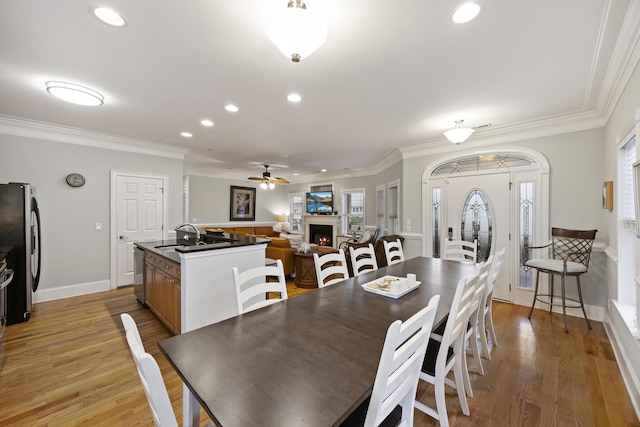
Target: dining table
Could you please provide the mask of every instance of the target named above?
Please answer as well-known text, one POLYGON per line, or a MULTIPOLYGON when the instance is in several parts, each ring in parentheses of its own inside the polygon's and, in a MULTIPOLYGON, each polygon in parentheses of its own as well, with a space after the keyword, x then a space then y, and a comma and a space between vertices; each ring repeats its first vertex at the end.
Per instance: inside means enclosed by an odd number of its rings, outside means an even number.
POLYGON ((160 341, 159 348, 184 382, 183 426, 199 426, 200 405, 217 426, 270 426, 287 427, 340 425, 370 397, 388 326, 396 320, 405 321, 427 305, 432 296, 441 295, 433 329, 446 320, 459 279, 474 273, 476 264, 426 257, 416 257, 385 267, 213 324, 160 341), (396 298, 365 291, 363 285, 387 276, 404 277, 414 273, 419 285, 405 295, 396 298))

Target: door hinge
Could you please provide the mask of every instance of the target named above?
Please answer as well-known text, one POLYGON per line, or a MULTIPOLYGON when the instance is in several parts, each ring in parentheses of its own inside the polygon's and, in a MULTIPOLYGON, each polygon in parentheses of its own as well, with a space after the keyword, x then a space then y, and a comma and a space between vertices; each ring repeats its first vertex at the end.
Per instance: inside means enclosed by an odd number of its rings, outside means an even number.
POLYGON ((509 283, 509 290, 511 293, 512 288, 511 283, 509 283))
POLYGON ((508 236, 508 240, 511 241, 511 234, 509 231, 508 236))
POLYGON ((513 189, 512 188, 512 183, 510 180, 509 185, 509 190, 513 189))

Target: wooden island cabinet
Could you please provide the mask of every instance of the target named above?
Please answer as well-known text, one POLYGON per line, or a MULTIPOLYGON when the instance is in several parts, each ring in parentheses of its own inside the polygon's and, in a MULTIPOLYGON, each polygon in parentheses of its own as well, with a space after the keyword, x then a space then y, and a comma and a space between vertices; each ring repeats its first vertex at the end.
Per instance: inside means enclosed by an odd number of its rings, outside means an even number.
POLYGON ((145 252, 144 286, 145 288, 145 302, 152 311, 173 334, 180 334, 181 328, 180 320, 181 318, 181 294, 180 264, 169 259, 149 252, 145 252))
POLYGON ((265 250, 268 240, 252 236, 245 236, 225 233, 219 237, 223 241, 204 244, 186 245, 176 239, 135 242, 136 247, 144 252, 139 267, 142 271, 141 284, 144 291, 144 298, 140 295, 145 304, 173 334, 178 335, 238 315, 236 291, 233 275, 232 267, 236 267, 241 271, 265 265, 265 250))

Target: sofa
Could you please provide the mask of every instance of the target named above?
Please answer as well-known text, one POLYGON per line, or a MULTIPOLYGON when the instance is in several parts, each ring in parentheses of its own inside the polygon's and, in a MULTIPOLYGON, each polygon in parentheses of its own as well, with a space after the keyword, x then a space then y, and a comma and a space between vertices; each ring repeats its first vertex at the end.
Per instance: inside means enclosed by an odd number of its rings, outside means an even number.
POLYGON ((236 227, 203 227, 202 230, 207 231, 223 231, 227 233, 231 233, 236 234, 253 236, 260 237, 278 237, 280 233, 274 230, 274 226, 240 226, 236 227))

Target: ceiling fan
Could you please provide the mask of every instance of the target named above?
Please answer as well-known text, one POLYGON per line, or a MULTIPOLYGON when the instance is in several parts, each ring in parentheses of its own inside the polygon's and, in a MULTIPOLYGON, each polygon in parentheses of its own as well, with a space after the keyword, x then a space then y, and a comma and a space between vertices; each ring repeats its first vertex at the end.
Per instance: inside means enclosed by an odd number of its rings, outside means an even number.
POLYGON ((265 170, 262 175, 262 177, 249 177, 248 180, 260 181, 260 187, 264 189, 268 188, 273 189, 276 184, 289 184, 289 181, 283 178, 276 177, 272 178, 270 173, 268 170, 269 165, 264 164, 265 170))

